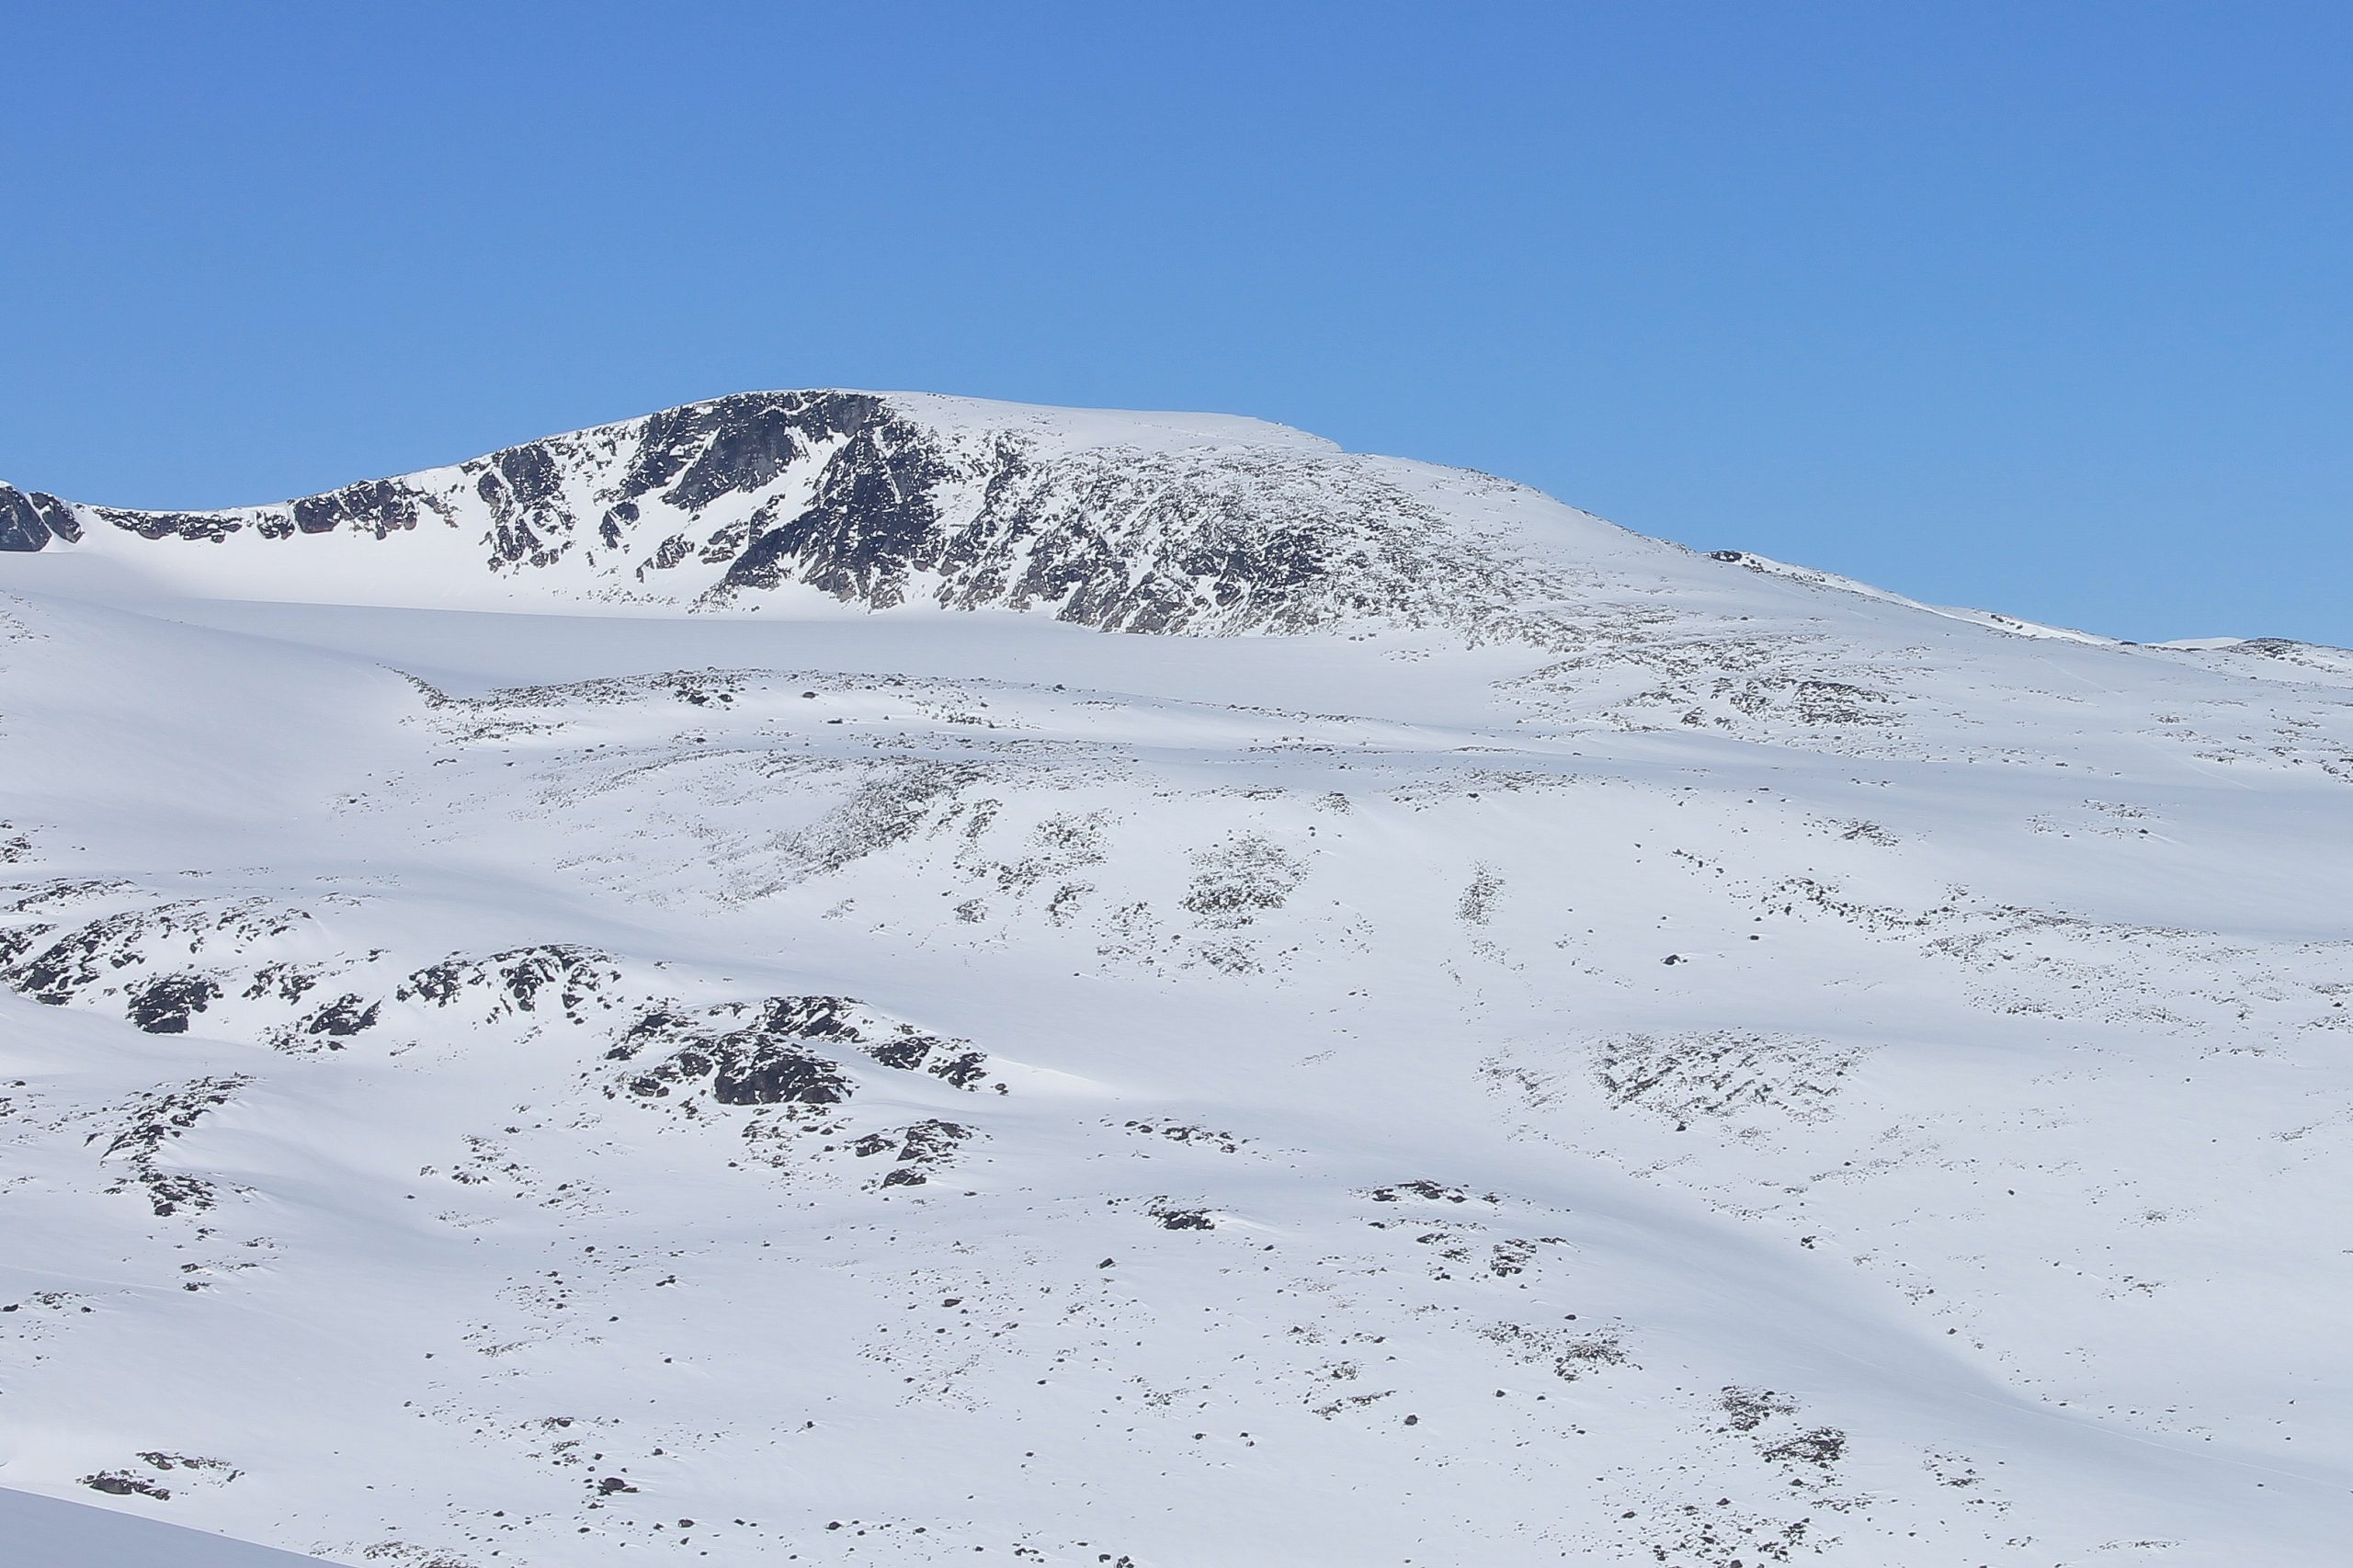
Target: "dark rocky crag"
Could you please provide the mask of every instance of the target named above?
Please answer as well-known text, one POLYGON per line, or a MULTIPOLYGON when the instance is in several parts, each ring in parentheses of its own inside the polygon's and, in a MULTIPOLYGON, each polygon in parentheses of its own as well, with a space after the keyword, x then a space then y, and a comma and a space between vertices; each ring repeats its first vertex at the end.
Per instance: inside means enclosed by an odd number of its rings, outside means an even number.
POLYGON ((71 543, 82 540, 83 529, 72 506, 42 492, 23 492, 0 483, 0 551, 33 551, 46 547, 54 537, 71 543))

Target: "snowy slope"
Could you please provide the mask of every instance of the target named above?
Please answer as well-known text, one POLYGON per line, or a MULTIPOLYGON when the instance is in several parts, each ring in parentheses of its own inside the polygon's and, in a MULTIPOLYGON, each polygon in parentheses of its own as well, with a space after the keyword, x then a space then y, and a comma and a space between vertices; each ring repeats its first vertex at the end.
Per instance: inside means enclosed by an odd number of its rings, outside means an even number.
POLYGON ((1935 609, 1797 570, 1651 542, 1501 481, 1369 457, 1246 420, 1063 413, 919 397, 787 392, 723 400, 276 508, 165 516, 0 494, 0 1481, 355 1563, 893 1562, 1920 1564, 2334 1563, 2353 1500, 2341 1210, 2349 1189, 2353 710, 2330 651, 2152 650, 1935 609))
POLYGON ((11 1568, 316 1568, 317 1560, 72 1502, 0 1489, 0 1537, 11 1568))

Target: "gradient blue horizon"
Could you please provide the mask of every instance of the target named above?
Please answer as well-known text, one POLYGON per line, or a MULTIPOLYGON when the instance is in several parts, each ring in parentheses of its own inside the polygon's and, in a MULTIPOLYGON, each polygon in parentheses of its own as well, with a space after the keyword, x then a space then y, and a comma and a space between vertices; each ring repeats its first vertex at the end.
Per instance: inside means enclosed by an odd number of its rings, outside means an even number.
POLYGON ((737 389, 832 385, 1257 415, 1370 449, 1506 473, 1647 534, 1791 559, 1905 593, 2145 640, 2225 633, 2353 643, 2353 6, 2284 4, 1294 6, 128 6, 0 3, 12 103, 0 150, 0 478, 99 503, 195 507, 278 499, 737 389))

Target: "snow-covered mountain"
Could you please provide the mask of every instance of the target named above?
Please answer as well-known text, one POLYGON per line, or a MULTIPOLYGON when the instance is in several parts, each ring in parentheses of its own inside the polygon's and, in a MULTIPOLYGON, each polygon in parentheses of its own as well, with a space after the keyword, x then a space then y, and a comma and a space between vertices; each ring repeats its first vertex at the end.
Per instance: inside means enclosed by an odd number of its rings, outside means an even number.
POLYGON ((1533 509, 1556 528, 1563 510, 1487 477, 1346 455, 1324 441, 1251 420, 1198 416, 1094 415, 942 398, 813 392, 738 395, 509 449, 451 468, 361 483, 283 505, 208 513, 130 512, 0 489, 0 548, 94 550, 218 592, 436 607, 773 608, 780 589, 813 590, 858 606, 1036 608, 1097 629, 1149 631, 1302 631, 1352 620, 1415 623, 1449 617, 1505 618, 1548 582, 1505 536, 1533 509))
POLYGON ((1907 600, 1799 567, 1650 541, 1493 477, 1361 455, 1257 422, 827 392, 739 395, 287 504, 214 513, 139 513, 0 489, 0 1481, 348 1563, 1040 1563, 2313 1564, 2336 1562, 2353 1496, 2341 1207, 2353 1191, 2353 655, 2276 641, 2153 648, 1907 600))

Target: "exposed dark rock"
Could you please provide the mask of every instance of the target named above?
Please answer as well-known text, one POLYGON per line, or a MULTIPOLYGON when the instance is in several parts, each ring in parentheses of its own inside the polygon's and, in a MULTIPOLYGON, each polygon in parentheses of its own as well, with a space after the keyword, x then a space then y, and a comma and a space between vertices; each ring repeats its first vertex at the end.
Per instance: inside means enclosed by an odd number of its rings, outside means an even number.
MULTIPOLYGON (((440 507, 431 499, 400 480, 373 480, 357 483, 320 495, 290 502, 290 512, 295 529, 303 534, 321 534, 346 528, 369 533, 379 540, 416 527, 424 511, 440 512, 440 507)), ((270 532, 265 522, 262 531, 270 532)))
POLYGON ((139 1028, 150 1033, 185 1033, 193 1017, 222 995, 222 987, 209 976, 184 973, 156 977, 131 991, 127 1017, 139 1028))
POLYGON ((1229 1154, 1240 1153, 1248 1141, 1230 1131, 1216 1131, 1204 1127, 1157 1120, 1149 1122, 1131 1119, 1123 1123, 1125 1129, 1139 1135, 1158 1136, 1176 1142, 1210 1148, 1229 1154))
POLYGON ((756 537, 722 579, 728 589, 772 588, 795 579, 841 598, 887 608, 904 602, 908 570, 937 519, 930 491, 949 472, 922 433, 903 420, 883 414, 862 423, 822 472, 811 505, 791 517, 776 523, 756 537))
POLYGON ((153 1481, 131 1472, 119 1471, 87 1475, 80 1478, 80 1483, 96 1491, 113 1495, 143 1495, 159 1501, 167 1500, 173 1495, 168 1489, 153 1481))
POLYGON ((759 1048, 742 1059, 717 1058, 711 1073, 712 1098, 730 1105, 760 1105, 790 1102, 807 1104, 836 1103, 849 1096, 850 1085, 834 1064, 817 1057, 771 1046, 759 1048))
POLYGON ((1809 1465, 1826 1470, 1837 1463, 1844 1454, 1847 1445, 1845 1433, 1823 1426, 1763 1448, 1759 1453, 1768 1460, 1809 1465))
MULTIPOLYGON (((1420 1179, 1371 1189, 1366 1195, 1376 1202, 1393 1203, 1410 1199, 1459 1205, 1469 1201, 1473 1195, 1463 1187, 1426 1179, 1420 1179)), ((1495 1193, 1483 1195, 1483 1201, 1491 1205, 1501 1201, 1495 1193)))
POLYGON ((347 1038, 362 1032, 374 1025, 380 1014, 381 1003, 366 999, 356 994, 347 994, 326 1005, 303 1020, 301 1027, 306 1034, 347 1038))
POLYGON ((1618 1336, 1606 1330, 1581 1332, 1501 1323, 1481 1331, 1483 1335, 1525 1364, 1548 1367, 1558 1379, 1571 1382, 1599 1369, 1627 1364, 1629 1359, 1618 1336))
POLYGON ((173 537, 192 540, 220 541, 241 530, 246 523, 233 513, 176 513, 134 511, 100 507, 93 509, 100 518, 118 528, 152 540, 173 537))
POLYGON ((46 924, 34 925, 0 931, 0 972, 6 972, 11 984, 38 1000, 63 1002, 63 996, 52 998, 40 994, 38 988, 21 982, 13 968, 24 955, 43 945, 44 940, 54 932, 55 926, 46 924))
POLYGON ((517 504, 532 509, 545 506, 560 497, 564 474, 545 443, 534 442, 499 451, 491 460, 517 504))
POLYGON ((152 1468, 161 1471, 178 1470, 213 1472, 225 1482, 239 1479, 242 1472, 227 1461, 221 1459, 150 1450, 141 1452, 137 1457, 152 1468))
POLYGON ((49 543, 52 533, 47 520, 37 512, 28 496, 11 487, 0 486, 0 551, 17 552, 38 551, 49 543))
POLYGON ((312 967, 281 962, 268 964, 256 971, 242 994, 247 1000, 255 1000, 268 996, 290 1004, 299 1002, 319 981, 312 967))
POLYGON ((847 1100, 853 1086, 837 1063, 805 1048, 805 1042, 832 1034, 834 998, 780 998, 756 1005, 733 1004, 691 1016, 659 1010, 638 1020, 608 1054, 629 1060, 651 1046, 668 1050, 665 1058, 632 1074, 623 1086, 639 1098, 658 1098, 708 1085, 713 1100, 725 1105, 832 1105, 847 1100))
POLYGON ((587 1008, 621 979, 609 954, 569 944, 546 944, 498 953, 477 960, 459 955, 410 974, 395 988, 395 999, 445 1007, 462 1002, 484 1007, 489 1015, 562 1013, 574 1022, 588 1021, 587 1008))
POLYGON ((159 1157, 165 1145, 197 1126, 210 1112, 230 1103, 252 1079, 244 1074, 197 1079, 183 1085, 142 1095, 127 1109, 122 1124, 103 1153, 106 1159, 123 1158, 131 1166, 131 1179, 145 1189, 156 1216, 168 1216, 182 1209, 207 1210, 215 1201, 211 1184, 193 1176, 162 1169, 159 1157))
POLYGON ((26 493, 0 484, 0 551, 28 552, 41 550, 54 538, 72 542, 82 538, 82 529, 71 506, 53 496, 39 492, 26 493))
POLYGON ((905 1071, 925 1071, 961 1089, 974 1090, 985 1077, 988 1058, 984 1052, 968 1048, 967 1042, 950 1040, 926 1033, 906 1025, 899 1025, 891 1037, 863 1045, 865 1054, 881 1064, 905 1071))
POLYGON ((738 394, 665 411, 647 418, 640 434, 637 456, 621 481, 619 491, 631 503, 662 492, 661 499, 688 511, 697 510, 722 495, 753 491, 770 482, 808 446, 854 433, 881 412, 881 400, 868 395, 824 392, 738 394))
POLYGON ((875 1184, 880 1187, 900 1187, 927 1185, 930 1174, 950 1164, 959 1146, 976 1135, 972 1130, 960 1124, 934 1119, 917 1122, 893 1132, 867 1134, 850 1146, 862 1158, 888 1153, 895 1154, 897 1164, 875 1184))
POLYGON ((674 535, 663 541, 654 553, 639 570, 638 574, 642 579, 646 570, 665 571, 675 568, 691 557, 694 552, 691 541, 682 535, 674 535))
MULTIPOLYGON (((208 981, 183 995, 164 982, 142 982, 138 973, 159 953, 196 953, 214 943, 227 956, 284 934, 309 919, 305 913, 259 900, 186 900, 144 909, 119 909, 61 933, 47 927, 20 928, 0 940, 0 981, 36 1001, 55 1006, 130 992, 135 1018, 144 1009, 157 1019, 160 1035, 186 1029, 186 1017, 222 994, 208 981)), ((114 892, 104 885, 55 883, 56 897, 75 897, 76 892, 114 892)), ((267 965, 271 975, 286 965, 267 965)))
POLYGON ((958 1146, 974 1135, 971 1129, 954 1122, 933 1119, 913 1124, 903 1131, 899 1157, 900 1162, 924 1166, 942 1165, 949 1159, 958 1146))
POLYGON ((1721 1391, 1718 1403, 1733 1431, 1752 1432, 1770 1418, 1794 1413, 1798 1403, 1791 1396, 1770 1390, 1727 1386, 1721 1391))
POLYGON ((83 536, 83 529, 72 506, 57 497, 35 491, 28 495, 34 508, 46 521, 53 537, 71 542, 79 541, 83 536))

